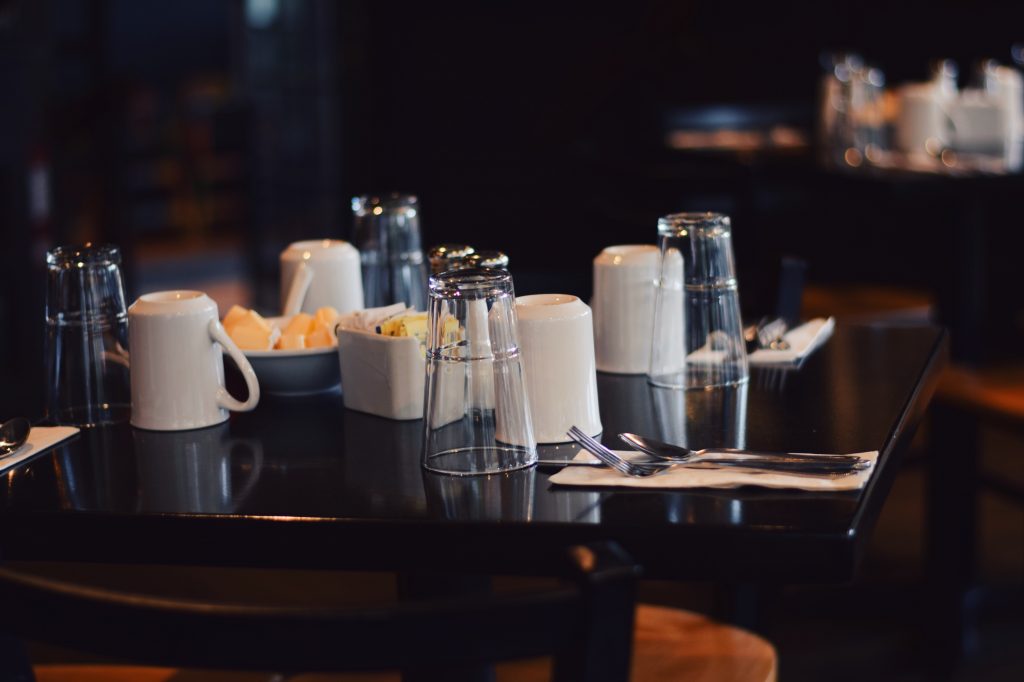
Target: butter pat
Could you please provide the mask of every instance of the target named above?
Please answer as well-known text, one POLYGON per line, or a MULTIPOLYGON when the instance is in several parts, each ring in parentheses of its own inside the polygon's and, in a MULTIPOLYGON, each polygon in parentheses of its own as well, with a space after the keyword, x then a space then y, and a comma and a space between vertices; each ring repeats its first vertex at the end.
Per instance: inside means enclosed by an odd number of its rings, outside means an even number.
POLYGON ((226 330, 231 338, 241 349, 252 350, 271 350, 273 330, 269 323, 264 318, 254 311, 234 306, 229 312, 224 321, 226 330))
POLYGON ((339 315, 338 311, 334 308, 330 306, 318 308, 315 314, 315 319, 317 323, 332 332, 334 327, 337 323, 339 315))
POLYGON ((271 325, 261 316, 254 310, 247 310, 244 316, 243 315, 234 326, 237 327, 249 327, 261 329, 269 333, 272 331, 271 325))
POLYGON ((315 322, 314 317, 306 313, 297 313, 283 330, 283 335, 295 335, 304 336, 310 334, 315 328, 315 322))
POLYGON ((427 331, 427 313, 416 313, 418 314, 402 316, 383 322, 380 326, 380 333, 385 336, 399 337, 404 336, 409 336, 417 338, 421 343, 425 343, 427 331))
POLYGON ((319 326, 305 338, 306 348, 322 347, 328 347, 334 345, 334 336, 325 327, 319 326))
POLYGON ((258 326, 245 324, 237 324, 228 332, 231 338, 239 348, 246 350, 267 350, 271 349, 271 339, 272 331, 268 328, 265 329, 258 326))
POLYGON ((222 324, 226 330, 230 332, 231 328, 247 315, 248 311, 245 307, 233 304, 224 318, 222 324))
POLYGON ((282 350, 287 350, 302 349, 306 348, 306 338, 304 334, 295 334, 286 332, 281 335, 275 347, 276 348, 282 350))

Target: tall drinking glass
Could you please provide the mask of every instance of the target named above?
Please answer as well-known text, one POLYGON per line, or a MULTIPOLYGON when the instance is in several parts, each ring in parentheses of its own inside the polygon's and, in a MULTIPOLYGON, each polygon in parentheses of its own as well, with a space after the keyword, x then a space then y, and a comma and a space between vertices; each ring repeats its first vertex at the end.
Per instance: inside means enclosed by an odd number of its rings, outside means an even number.
POLYGON ((354 218, 353 240, 361 256, 365 307, 378 307, 400 302, 419 310, 424 310, 427 302, 426 290, 428 271, 421 245, 419 210, 417 197, 410 195, 393 194, 383 197, 358 196, 351 201, 354 218))
POLYGON ((749 373, 741 322, 738 288, 731 239, 731 225, 729 216, 709 212, 671 214, 658 220, 661 269, 656 292, 649 382, 656 386, 685 389, 705 389, 742 383, 748 381, 749 373))
POLYGON ((89 426, 126 421, 130 415, 130 397, 128 361, 128 322, 119 248, 86 244, 77 246, 62 246, 47 252, 48 279, 45 315, 46 319, 47 407, 48 419, 56 423, 89 426))
POLYGON ((509 272, 483 268, 450 271, 430 277, 424 445, 422 463, 427 470, 454 475, 496 474, 523 468, 535 463, 537 454, 516 330, 517 322, 512 279, 509 272))

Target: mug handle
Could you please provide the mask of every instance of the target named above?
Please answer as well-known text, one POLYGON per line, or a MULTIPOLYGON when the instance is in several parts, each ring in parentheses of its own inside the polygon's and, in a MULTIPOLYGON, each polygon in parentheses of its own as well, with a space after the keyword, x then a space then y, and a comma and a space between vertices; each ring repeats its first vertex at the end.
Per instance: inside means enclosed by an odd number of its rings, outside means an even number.
POLYGON ((312 270, 305 261, 300 261, 297 266, 291 282, 282 315, 287 316, 291 316, 297 314, 300 310, 303 301, 313 278, 313 274, 312 270))
POLYGON ((260 396, 260 391, 256 374, 248 360, 229 336, 219 321, 213 318, 208 327, 211 338, 221 344, 241 372, 245 380, 249 394, 246 401, 242 402, 231 396, 222 385, 218 390, 217 401, 219 406, 232 411, 241 412, 250 411, 257 406, 260 396))

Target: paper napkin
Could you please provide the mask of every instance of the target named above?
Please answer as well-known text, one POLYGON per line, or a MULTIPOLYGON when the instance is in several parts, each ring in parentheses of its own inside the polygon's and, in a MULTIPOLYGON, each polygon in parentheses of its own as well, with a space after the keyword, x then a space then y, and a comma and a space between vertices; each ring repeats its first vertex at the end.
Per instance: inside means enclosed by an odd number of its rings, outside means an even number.
POLYGON ((79 432, 79 428, 66 426, 58 426, 54 427, 32 427, 27 442, 10 454, 0 460, 0 473, 17 465, 42 453, 65 440, 74 436, 79 432))
POLYGON ((832 316, 828 318, 816 318, 787 332, 782 338, 790 345, 787 350, 758 349, 748 355, 748 360, 751 365, 764 365, 797 364, 819 347, 832 335, 835 325, 835 320, 832 316))
MULTIPOLYGON (((551 476, 550 482, 560 485, 596 487, 623 487, 657 489, 714 488, 735 488, 748 485, 767 488, 818 491, 846 491, 860 489, 866 484, 875 468, 878 451, 855 453, 860 457, 871 460, 873 464, 870 468, 846 476, 836 477, 814 477, 775 472, 758 472, 733 468, 705 469, 680 466, 651 477, 637 478, 626 476, 613 469, 604 467, 580 467, 568 466, 551 476)), ((632 451, 615 451, 626 458, 647 458, 644 454, 632 451)), ((578 454, 575 459, 597 461, 596 457, 584 451, 578 454)), ((715 453, 715 457, 728 457, 728 454, 715 453)))

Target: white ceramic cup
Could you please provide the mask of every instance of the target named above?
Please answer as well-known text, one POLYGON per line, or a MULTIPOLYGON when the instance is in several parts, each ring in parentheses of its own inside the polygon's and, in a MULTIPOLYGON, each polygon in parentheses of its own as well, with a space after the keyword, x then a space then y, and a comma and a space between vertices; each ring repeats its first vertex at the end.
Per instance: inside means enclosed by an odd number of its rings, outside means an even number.
POLYGON ((516 298, 517 333, 526 379, 526 386, 535 437, 538 443, 556 443, 570 441, 566 431, 575 424, 589 435, 596 435, 602 432, 598 403, 592 315, 589 307, 575 296, 560 294, 538 294, 516 298))
POLYGON ((952 143, 953 129, 947 100, 933 83, 913 83, 902 86, 898 91, 900 108, 895 127, 895 141, 898 148, 907 153, 926 153, 934 155, 952 143))
POLYGON ((217 304, 201 291, 166 291, 143 295, 128 308, 129 328, 131 404, 131 424, 140 428, 165 431, 201 428, 221 423, 228 419, 229 411, 248 411, 256 408, 260 395, 257 377, 249 362, 220 325, 217 304), (244 402, 230 396, 224 386, 223 353, 225 349, 243 375, 250 395, 244 402))
POLYGON ((659 276, 660 252, 656 245, 619 245, 606 247, 593 261, 593 278, 594 288, 592 301, 595 335, 596 366, 599 371, 622 374, 645 374, 649 369, 655 295, 655 283, 659 276))
POLYGON ((1004 102, 998 97, 992 97, 981 91, 965 90, 959 99, 951 105, 950 115, 955 124, 955 147, 958 152, 985 154, 1003 157, 1006 151, 1008 123, 1004 102))
POLYGON ((319 308, 330 305, 341 314, 364 308, 364 299, 359 251, 347 241, 325 239, 294 242, 280 254, 282 315, 293 315, 299 312, 314 313, 319 308))

